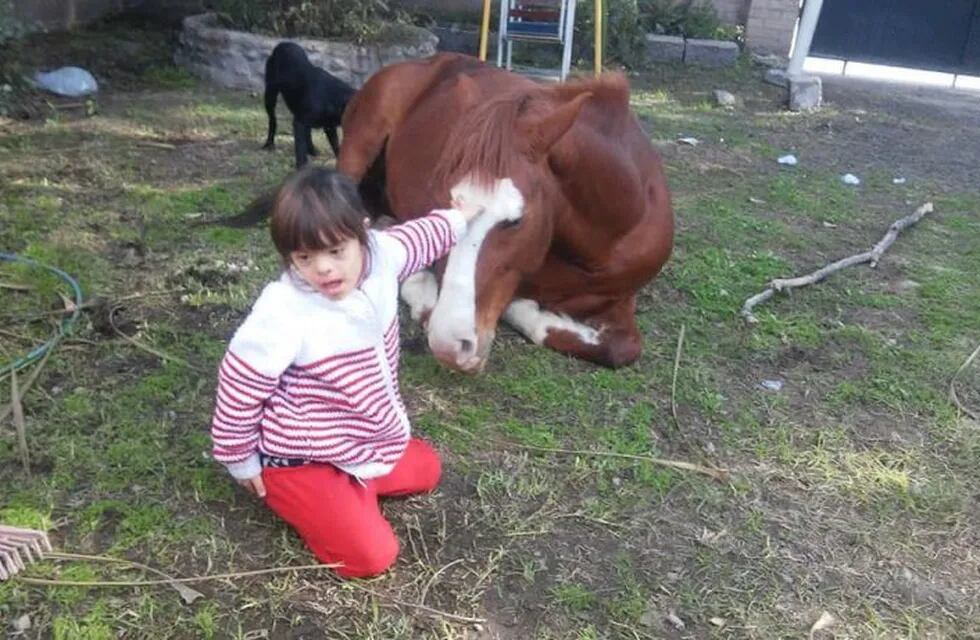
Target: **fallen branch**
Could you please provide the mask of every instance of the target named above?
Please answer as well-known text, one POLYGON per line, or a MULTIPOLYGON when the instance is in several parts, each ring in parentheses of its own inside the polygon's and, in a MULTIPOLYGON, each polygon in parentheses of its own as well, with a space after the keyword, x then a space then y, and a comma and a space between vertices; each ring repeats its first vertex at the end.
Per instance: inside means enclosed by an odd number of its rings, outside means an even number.
POLYGON ((977 357, 980 352, 980 344, 963 363, 956 372, 950 381, 949 394, 950 399, 959 410, 974 420, 980 421, 980 415, 963 405, 957 396, 955 385, 957 379, 963 371, 967 369, 977 357))
POLYGON ((868 262, 873 269, 884 253, 892 245, 903 230, 915 224, 934 210, 932 202, 926 202, 911 214, 892 223, 883 237, 871 250, 844 258, 803 276, 785 279, 778 278, 771 281, 765 290, 747 299, 740 312, 747 322, 754 323, 759 320, 751 312, 755 306, 772 298, 776 293, 817 283, 834 273, 848 267, 868 262))

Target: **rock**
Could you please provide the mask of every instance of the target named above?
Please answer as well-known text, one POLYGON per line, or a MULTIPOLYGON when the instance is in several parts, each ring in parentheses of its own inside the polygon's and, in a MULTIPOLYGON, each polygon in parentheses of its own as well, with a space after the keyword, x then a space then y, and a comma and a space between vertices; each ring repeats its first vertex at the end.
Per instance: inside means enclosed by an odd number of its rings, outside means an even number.
POLYGON ((646 34, 645 38, 646 44, 647 55, 650 60, 661 62, 680 62, 684 60, 685 50, 685 40, 681 37, 662 35, 646 34))
POLYGON ((734 65, 740 52, 738 45, 734 42, 728 41, 693 39, 687 39, 684 56, 684 63, 715 67, 734 65))
POLYGON ((754 63, 771 68, 779 67, 784 68, 788 65, 788 58, 774 54, 766 54, 753 52, 751 56, 754 63))
POLYGON ((32 623, 29 614, 24 614, 13 621, 13 629, 15 633, 23 633, 32 628, 32 623))
POLYGON ((786 87, 788 83, 785 69, 781 68, 771 68, 766 71, 764 79, 767 83, 782 87, 786 87))
POLYGON ((822 80, 817 76, 801 76, 796 78, 789 78, 789 109, 792 111, 807 111, 817 109, 822 105, 822 80))
POLYGON ((723 107, 735 106, 736 102, 736 97, 730 92, 723 90, 714 90, 713 95, 716 105, 723 107))

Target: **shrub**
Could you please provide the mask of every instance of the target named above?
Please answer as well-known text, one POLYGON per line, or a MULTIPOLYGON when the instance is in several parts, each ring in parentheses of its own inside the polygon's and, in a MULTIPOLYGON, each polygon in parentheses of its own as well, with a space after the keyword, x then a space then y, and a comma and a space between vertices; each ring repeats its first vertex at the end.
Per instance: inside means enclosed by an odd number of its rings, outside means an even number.
POLYGON ((342 39, 359 43, 383 38, 390 24, 409 22, 403 12, 393 9, 383 0, 212 0, 212 5, 229 27, 287 37, 305 36, 342 39))

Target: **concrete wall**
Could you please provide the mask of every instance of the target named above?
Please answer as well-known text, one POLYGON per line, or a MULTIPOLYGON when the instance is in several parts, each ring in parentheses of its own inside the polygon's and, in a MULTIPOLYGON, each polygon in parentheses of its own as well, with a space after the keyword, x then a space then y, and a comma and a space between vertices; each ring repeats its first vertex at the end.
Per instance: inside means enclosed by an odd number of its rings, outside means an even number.
POLYGON ((788 56, 792 42, 796 23, 800 10, 800 0, 752 0, 746 25, 746 45, 754 51, 788 56))

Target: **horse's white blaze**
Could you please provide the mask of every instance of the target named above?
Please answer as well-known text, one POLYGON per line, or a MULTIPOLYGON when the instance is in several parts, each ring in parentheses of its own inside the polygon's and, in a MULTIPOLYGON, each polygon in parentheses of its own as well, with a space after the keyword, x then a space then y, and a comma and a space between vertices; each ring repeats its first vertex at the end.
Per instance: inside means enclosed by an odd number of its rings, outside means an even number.
POLYGON ((600 331, 576 321, 566 315, 542 310, 537 302, 527 299, 515 298, 504 312, 503 319, 537 345, 541 345, 547 337, 549 330, 562 330, 575 334, 584 344, 599 345, 600 331))
POLYGON ((403 281, 400 291, 402 298, 409 306, 412 319, 418 321, 426 311, 431 311, 435 306, 438 299, 438 284, 434 272, 424 269, 410 276, 403 281))
POLYGON ((450 190, 454 204, 461 209, 480 211, 479 215, 471 219, 467 231, 450 253, 448 259, 437 301, 430 317, 428 331, 430 346, 446 349, 455 349, 463 339, 474 344, 477 339, 475 293, 475 272, 480 249, 487 235, 495 225, 503 221, 515 221, 523 215, 523 198, 510 179, 499 180, 489 191, 468 179, 464 179, 450 190))

